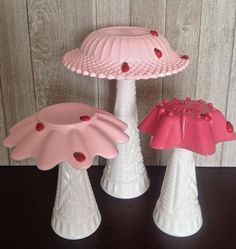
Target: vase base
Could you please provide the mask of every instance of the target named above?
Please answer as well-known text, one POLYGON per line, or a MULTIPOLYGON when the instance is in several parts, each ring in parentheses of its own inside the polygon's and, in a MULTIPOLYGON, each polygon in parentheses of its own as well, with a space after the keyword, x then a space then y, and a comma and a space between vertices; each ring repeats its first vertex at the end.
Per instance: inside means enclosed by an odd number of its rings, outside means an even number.
POLYGON ((135 198, 145 193, 149 187, 150 183, 146 170, 145 170, 143 174, 137 179, 133 181, 129 182, 119 182, 112 179, 105 174, 104 173, 101 179, 101 186, 104 191, 111 196, 116 198, 125 199, 130 199, 135 198))
POLYGON ((60 218, 53 214, 51 222, 52 227, 55 233, 61 237, 66 239, 73 240, 82 239, 87 237, 94 233, 98 228, 101 222, 101 216, 99 211, 97 211, 92 217, 88 219, 84 222, 80 224, 71 223, 64 221, 63 222, 63 218, 60 218))
POLYGON ((196 210, 191 216, 187 215, 185 216, 187 217, 178 217, 174 215, 167 214, 165 211, 160 208, 158 202, 154 210, 153 215, 153 219, 156 225, 160 230, 169 235, 177 237, 185 237, 190 236, 198 232, 200 229, 202 225, 202 216, 200 206, 198 206, 196 210))

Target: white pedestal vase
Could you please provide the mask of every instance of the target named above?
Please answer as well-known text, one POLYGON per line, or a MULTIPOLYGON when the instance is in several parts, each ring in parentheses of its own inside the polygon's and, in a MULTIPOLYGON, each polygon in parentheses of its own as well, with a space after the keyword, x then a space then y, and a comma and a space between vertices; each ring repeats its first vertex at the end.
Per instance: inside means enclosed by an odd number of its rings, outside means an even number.
POLYGON ((86 170, 78 170, 66 163, 62 162, 59 167, 57 190, 55 202, 53 212, 51 224, 53 229, 55 233, 64 238, 69 239, 81 239, 86 237, 90 235, 96 231, 100 224, 101 218, 93 192, 91 186, 89 178, 86 170))
POLYGON ((162 186, 161 193, 154 210, 153 217, 155 223, 159 229, 168 234, 179 237, 189 236, 197 232, 202 227, 202 218, 201 211, 198 200, 198 195, 196 179, 195 166, 194 160, 192 152, 184 149, 174 149, 171 158, 169 159, 163 184, 162 186))
POLYGON ((143 158, 141 152, 139 133, 137 126, 138 119, 137 116, 136 93, 135 80, 117 80, 117 94, 114 113, 115 116, 123 121, 128 124, 128 129, 126 130, 126 134, 129 135, 129 139, 128 143, 124 144, 118 144, 119 155, 114 159, 108 160, 104 170, 103 175, 101 181, 101 185, 104 191, 111 195, 111 196, 123 199, 135 198, 141 195, 148 189, 149 185, 149 181, 145 167, 143 163, 143 158))

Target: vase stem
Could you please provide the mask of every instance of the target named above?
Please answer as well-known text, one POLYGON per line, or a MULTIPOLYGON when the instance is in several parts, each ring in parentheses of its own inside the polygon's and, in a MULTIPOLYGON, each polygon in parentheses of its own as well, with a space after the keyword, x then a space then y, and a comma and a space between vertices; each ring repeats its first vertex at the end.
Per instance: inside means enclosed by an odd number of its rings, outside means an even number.
POLYGON ((52 227, 55 232, 60 236, 67 239, 80 239, 86 237, 95 232, 101 222, 101 218, 94 195, 92 189, 88 175, 87 170, 78 170, 74 168, 67 163, 64 162, 59 165, 57 189, 55 202, 53 211, 52 220, 52 227))
POLYGON ((125 131, 129 137, 128 143, 124 144, 118 144, 119 155, 115 159, 109 160, 107 162, 101 181, 102 188, 109 194, 114 197, 125 199, 133 198, 141 195, 148 189, 149 185, 149 181, 145 167, 143 163, 143 158, 141 152, 140 141, 139 136, 139 132, 137 128, 138 116, 136 101, 136 91, 135 80, 117 80, 117 93, 115 107, 114 112, 115 116, 123 121, 129 125, 126 131, 125 131))
POLYGON ((156 205, 153 215, 154 221, 159 228, 167 234, 179 237, 189 236, 197 232, 200 228, 202 224, 202 218, 200 206, 198 200, 198 194, 196 178, 194 157, 191 151, 184 149, 174 149, 168 163, 164 179, 161 190, 161 193, 156 205))

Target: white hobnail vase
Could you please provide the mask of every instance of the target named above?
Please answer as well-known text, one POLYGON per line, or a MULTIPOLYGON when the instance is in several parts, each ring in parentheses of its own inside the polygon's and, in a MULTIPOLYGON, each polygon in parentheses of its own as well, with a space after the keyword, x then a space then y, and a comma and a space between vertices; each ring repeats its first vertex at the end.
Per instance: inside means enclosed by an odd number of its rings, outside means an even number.
POLYGON ((63 161, 59 166, 57 189, 55 203, 54 205, 51 223, 53 229, 55 233, 64 238, 73 240, 85 238, 95 232, 99 226, 101 222, 101 217, 93 192, 88 175, 87 170, 79 170, 74 168, 67 163, 63 161))
POLYGON ((124 144, 118 144, 119 155, 115 159, 107 160, 107 163, 105 167, 101 181, 101 185, 104 191, 111 195, 111 196, 123 199, 128 199, 137 197, 143 194, 149 188, 149 179, 143 161, 140 144, 139 133, 137 126, 138 118, 136 100, 136 91, 135 80, 117 80, 117 93, 114 114, 117 118, 128 124, 128 128, 125 132, 129 137, 128 143, 124 144))
POLYGON ((202 226, 202 216, 200 206, 198 200, 198 193, 196 180, 195 165, 193 154, 191 151, 184 149, 174 149, 168 163, 160 195, 153 213, 153 219, 158 228, 167 234, 178 237, 183 237, 195 234, 202 226))

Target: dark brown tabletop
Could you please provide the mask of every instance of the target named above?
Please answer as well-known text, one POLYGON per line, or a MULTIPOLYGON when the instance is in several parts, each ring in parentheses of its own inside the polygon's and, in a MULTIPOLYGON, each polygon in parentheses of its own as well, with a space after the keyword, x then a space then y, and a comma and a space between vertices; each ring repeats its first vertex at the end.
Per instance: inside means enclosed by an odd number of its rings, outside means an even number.
POLYGON ((143 196, 129 200, 122 200, 113 198, 103 192, 99 184, 103 168, 101 167, 93 167, 89 169, 89 173, 92 185, 102 217, 102 222, 100 227, 94 234, 87 238, 80 240, 72 241, 60 238, 52 231, 50 223, 51 216, 55 195, 57 176, 57 168, 50 171, 45 172, 37 170, 36 167, 16 167, 0 167, 0 249, 7 249, 126 249, 221 249, 236 249, 236 168, 197 168, 197 175, 199 194, 199 199, 202 210, 203 218, 203 226, 199 232, 192 236, 184 238, 178 238, 167 235, 159 230, 154 224, 152 217, 152 213, 157 199, 159 195, 161 186, 165 171, 165 167, 147 167, 151 183, 149 190, 143 196))

